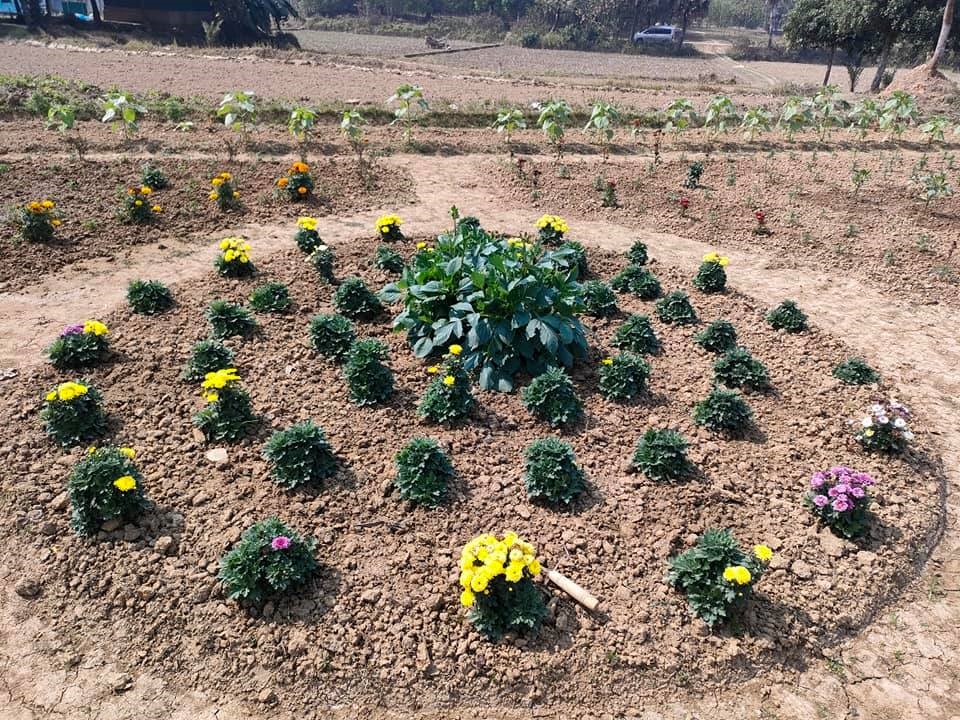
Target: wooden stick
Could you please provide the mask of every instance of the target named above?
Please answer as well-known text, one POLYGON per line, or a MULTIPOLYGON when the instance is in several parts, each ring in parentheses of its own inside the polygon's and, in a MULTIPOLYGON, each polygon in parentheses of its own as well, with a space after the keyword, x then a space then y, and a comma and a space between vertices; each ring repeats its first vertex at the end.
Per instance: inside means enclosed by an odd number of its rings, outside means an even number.
POLYGON ((556 571, 543 568, 544 574, 547 579, 577 602, 590 611, 595 611, 599 604, 599 600, 583 588, 573 581, 556 571))

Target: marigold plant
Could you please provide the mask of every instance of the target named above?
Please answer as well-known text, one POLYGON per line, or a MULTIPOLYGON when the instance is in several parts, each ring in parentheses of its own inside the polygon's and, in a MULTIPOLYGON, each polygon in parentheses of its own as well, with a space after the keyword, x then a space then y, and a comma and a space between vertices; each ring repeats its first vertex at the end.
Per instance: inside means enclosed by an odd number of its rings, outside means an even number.
POLYGON ((781 304, 771 310, 766 314, 765 318, 770 326, 776 329, 782 329, 790 333, 796 333, 801 332, 807 328, 807 317, 793 300, 783 300, 781 304))
POLYGON ((585 308, 585 313, 590 316, 600 318, 615 315, 619 310, 616 297, 610 286, 600 280, 590 280, 582 284, 585 308))
POLYGON ((211 179, 211 190, 208 196, 210 200, 216 203, 219 210, 223 212, 237 210, 243 206, 240 197, 240 193, 236 185, 232 174, 228 172, 222 172, 211 179))
POLYGON ((316 351, 339 364, 345 361, 356 339, 356 333, 352 322, 347 318, 341 315, 323 314, 312 317, 309 330, 311 345, 316 351))
POLYGON ((865 414, 855 425, 855 438, 866 450, 878 450, 886 452, 902 452, 914 438, 914 434, 909 428, 910 412, 907 407, 895 400, 890 399, 877 402, 870 406, 865 414))
POLYGON ((307 199, 315 188, 308 163, 297 161, 290 166, 285 175, 279 178, 276 183, 279 192, 283 194, 292 201, 301 201, 307 199))
POLYGON ((238 442, 258 420, 252 411, 250 396, 240 385, 241 379, 235 368, 224 368, 213 372, 207 373, 201 385, 201 392, 207 406, 194 415, 193 422, 201 431, 208 441, 238 442))
POLYGON ((379 340, 371 338, 357 340, 349 350, 343 372, 348 384, 351 400, 358 405, 369 405, 384 401, 392 395, 394 390, 394 380, 392 372, 383 362, 388 356, 387 346, 379 340))
POLYGON ((715 252, 711 252, 704 255, 703 260, 693 280, 694 286, 706 293, 723 292, 726 288, 727 275, 724 269, 729 263, 729 258, 720 255, 715 252))
POLYGON ((393 249, 386 245, 379 245, 376 250, 374 261, 375 267, 389 273, 398 274, 402 271, 405 265, 403 257, 393 249))
POLYGON ((143 224, 151 222, 161 214, 162 206, 152 198, 154 192, 153 188, 145 184, 135 188, 129 188, 124 196, 121 214, 123 219, 126 223, 143 224))
POLYGON ((429 366, 426 372, 435 376, 417 409, 418 415, 433 423, 448 423, 466 416, 476 403, 471 390, 471 382, 459 357, 463 348, 458 345, 451 345, 441 364, 429 366))
POLYGON ((711 323, 702 331, 696 335, 694 339, 696 343, 706 350, 717 354, 721 354, 733 349, 737 346, 737 334, 733 325, 727 320, 720 319, 711 323))
POLYGON ((28 242, 49 242, 53 237, 56 230, 62 223, 54 201, 47 199, 40 201, 32 201, 20 208, 14 219, 19 229, 20 238, 28 242))
POLYGON ((576 394, 575 389, 569 375, 560 368, 549 368, 546 372, 533 379, 529 385, 523 389, 521 396, 524 406, 536 417, 547 422, 553 426, 567 425, 577 419, 582 414, 582 402, 576 394))
POLYGON ((450 460, 440 447, 436 440, 429 438, 413 438, 395 456, 396 473, 394 484, 402 498, 418 504, 434 507, 440 504, 447 492, 448 485, 455 474, 450 460))
POLYGON ((461 604, 468 609, 468 617, 480 633, 495 641, 508 631, 524 632, 537 630, 546 615, 546 607, 541 593, 533 580, 542 573, 535 547, 512 532, 506 532, 502 538, 487 533, 474 538, 463 548, 460 559, 461 604))
POLYGON ((313 253, 324 244, 317 230, 318 220, 314 217, 304 216, 298 218, 297 225, 298 229, 294 236, 294 240, 301 251, 308 255, 313 253))
POLYGON ((549 437, 533 441, 525 450, 526 469, 524 481, 528 496, 532 499, 540 499, 553 503, 567 505, 586 489, 583 470, 576 462, 574 450, 570 444, 557 438, 549 437))
POLYGON ((385 241, 392 242, 402 241, 406 238, 400 228, 403 222, 400 216, 393 214, 380 216, 376 221, 375 226, 378 236, 385 241))
POLYGON ((197 342, 192 348, 190 357, 182 374, 183 379, 192 382, 198 382, 204 379, 207 374, 222 368, 234 367, 234 352, 217 339, 210 339, 197 342))
POLYGON ((680 480, 691 471, 691 465, 686 455, 689 444, 679 432, 669 429, 649 429, 639 440, 631 463, 652 480, 660 482, 680 480))
POLYGON ((161 190, 167 188, 170 184, 168 179, 160 168, 148 163, 142 167, 140 181, 142 186, 147 186, 154 190, 161 190))
POLYGON ((540 217, 536 223, 538 231, 538 239, 542 244, 550 246, 558 246, 563 242, 565 234, 569 232, 569 226, 563 218, 555 215, 546 214, 540 217))
POLYGON ((370 320, 382 312, 383 306, 375 294, 371 292, 360 277, 348 277, 342 282, 334 293, 333 302, 339 313, 351 319, 370 320))
POLYGON ((623 352, 618 355, 601 359, 599 374, 599 388, 602 395, 610 400, 632 400, 643 394, 646 389, 651 370, 650 364, 640 356, 629 352, 623 352))
POLYGON ((699 320, 687 294, 678 290, 670 293, 658 301, 655 306, 658 318, 665 323, 678 324, 694 324, 699 320))
POLYGON ((843 537, 852 538, 863 534, 867 527, 868 509, 872 500, 869 494, 869 488, 875 484, 875 480, 867 473, 859 472, 845 466, 836 466, 828 470, 815 473, 810 482, 810 489, 804 496, 804 503, 821 522, 843 537))
POLYGON ((241 237, 228 237, 220 241, 219 245, 220 253, 215 261, 215 265, 219 274, 225 277, 237 278, 251 276, 255 271, 255 267, 250 259, 250 245, 241 237))
POLYGON ((335 256, 331 248, 324 244, 319 244, 309 256, 308 260, 313 266, 322 279, 328 283, 334 282, 334 270, 335 256))
POLYGON ((646 268, 636 264, 630 264, 619 273, 611 279, 610 286, 618 292, 628 292, 644 300, 651 300, 659 297, 662 293, 662 287, 656 275, 646 268))
POLYGON ((750 407, 738 392, 715 386, 704 400, 696 404, 694 411, 694 420, 696 424, 715 432, 733 436, 743 435, 752 424, 753 414, 750 407))
POLYGON ((68 381, 60 384, 46 394, 41 414, 41 418, 49 435, 62 447, 71 447, 101 435, 106 431, 107 419, 102 407, 102 397, 96 389, 82 381, 68 381))
POLYGON ((661 346, 648 316, 644 315, 631 315, 615 332, 611 341, 613 347, 638 354, 655 354, 659 353, 661 346))
POLYGON ((872 384, 880 382, 880 375, 869 365, 861 358, 851 357, 835 366, 832 373, 834 377, 838 378, 844 383, 850 385, 857 385, 872 384))
POLYGON ((288 311, 291 305, 288 288, 280 282, 268 282, 256 288, 252 293, 249 301, 250 307, 259 312, 280 313, 288 311))
POLYGON ((90 447, 88 452, 75 466, 67 482, 67 488, 72 508, 71 527, 79 534, 87 536, 96 535, 105 521, 117 519, 131 522, 147 508, 148 504, 144 491, 142 476, 133 462, 136 454, 132 447, 90 447))
POLYGON ((82 323, 70 325, 65 328, 47 350, 50 361, 59 369, 74 369, 92 366, 102 361, 106 355, 109 347, 108 335, 109 331, 106 325, 96 320, 87 320, 82 323))
POLYGON ((714 374, 716 382, 731 388, 739 388, 744 390, 761 392, 770 388, 769 374, 763 363, 755 359, 745 347, 735 347, 722 355, 713 365, 714 374))
POLYGON ((287 489, 292 489, 308 483, 317 483, 336 474, 338 464, 331 445, 324 430, 308 420, 272 434, 263 449, 263 454, 270 466, 270 472, 275 482, 287 489))
POLYGON ((646 265, 649 259, 648 249, 646 245, 643 241, 637 240, 631 246, 627 253, 627 257, 628 261, 631 265, 640 266, 646 265))
POLYGON ((171 308, 174 303, 172 294, 168 287, 158 281, 133 280, 129 283, 127 291, 127 301, 134 313, 152 315, 161 313, 171 308))
POLYGON ((235 336, 250 337, 256 330, 257 326, 256 322, 247 310, 241 306, 222 300, 216 300, 210 303, 206 312, 206 317, 211 328, 211 333, 214 338, 221 339, 235 336))

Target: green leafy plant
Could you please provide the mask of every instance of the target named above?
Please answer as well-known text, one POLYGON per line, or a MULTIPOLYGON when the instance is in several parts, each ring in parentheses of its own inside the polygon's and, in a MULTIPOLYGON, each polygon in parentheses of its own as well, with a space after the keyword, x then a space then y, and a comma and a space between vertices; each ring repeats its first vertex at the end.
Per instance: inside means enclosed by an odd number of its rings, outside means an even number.
POLYGON ((592 280, 583 283, 583 297, 586 314, 593 317, 608 317, 616 314, 618 310, 616 295, 607 283, 596 280, 592 280))
POLYGON ((334 272, 335 256, 331 248, 326 245, 320 245, 309 255, 309 261, 323 280, 329 283, 334 282, 334 272))
POLYGON ((721 95, 716 95, 709 101, 704 116, 703 125, 708 131, 709 137, 714 138, 720 134, 726 134, 731 127, 735 127, 741 121, 735 106, 729 97, 721 95))
POLYGON ((729 321, 721 319, 711 323, 702 331, 695 336, 695 342, 707 351, 719 354, 724 353, 736 347, 737 343, 737 336, 735 328, 729 321))
POLYGON ((763 107, 754 107, 746 110, 741 122, 741 129, 744 137, 753 142, 758 135, 771 131, 773 125, 774 119, 771 113, 763 107))
POLYGON ((240 237, 230 237, 222 239, 219 245, 220 252, 215 261, 216 270, 221 276, 235 278, 248 277, 256 273, 256 268, 250 259, 250 245, 240 237))
POLYGON ((687 457, 688 442, 679 432, 669 429, 649 429, 638 441, 632 461, 632 464, 652 480, 662 482, 679 480, 691 472, 692 466, 687 457))
POLYGON ((289 133, 301 144, 301 157, 305 157, 310 138, 316 126, 317 114, 313 109, 303 106, 297 106, 291 110, 287 125, 289 133))
POLYGON ((572 109, 565 100, 554 100, 534 106, 540 111, 536 124, 542 131, 548 142, 555 148, 557 163, 562 159, 566 129, 571 122, 572 109))
POLYGON ((649 259, 648 250, 647 246, 643 241, 637 240, 631 246, 627 253, 627 258, 630 265, 639 266, 646 265, 649 259))
POLYGON ((351 348, 344 365, 343 372, 348 384, 351 399, 355 404, 363 406, 385 401, 393 394, 394 386, 393 373, 381 362, 389 357, 387 346, 379 340, 369 338, 356 341, 351 348))
POLYGON ((222 120, 226 127, 239 133, 245 144, 249 144, 251 133, 256 129, 258 109, 256 102, 256 94, 252 91, 231 91, 224 94, 217 110, 216 117, 222 120))
POLYGON ((504 136, 506 146, 510 149, 512 155, 512 137, 515 132, 519 130, 525 130, 527 127, 526 119, 523 112, 519 109, 506 109, 499 111, 491 126, 491 128, 504 136))
POLYGON ((403 134, 405 143, 409 143, 412 138, 412 127, 415 111, 428 112, 429 105, 420 86, 405 83, 399 86, 393 95, 387 100, 388 104, 397 102, 397 107, 393 110, 394 117, 393 124, 401 123, 404 129, 403 134))
POLYGON ((616 348, 638 354, 657 354, 660 350, 661 346, 648 316, 642 315, 631 315, 615 332, 610 344, 616 348))
POLYGON ((707 293, 723 292, 726 288, 727 277, 724 269, 729 261, 727 257, 718 255, 715 251, 705 255, 693 280, 693 285, 700 290, 707 293))
POLYGON ((298 229, 294 236, 294 240, 301 252, 310 255, 317 251, 321 247, 326 247, 317 230, 317 219, 313 217, 305 216, 299 218, 297 223, 298 229))
POLYGON ((89 144, 81 134, 79 127, 76 123, 76 108, 71 105, 61 104, 51 104, 47 111, 46 129, 57 131, 65 144, 76 152, 79 159, 83 160, 89 144))
POLYGON ((731 388, 739 388, 749 391, 763 391, 769 389, 770 385, 767 369, 760 361, 756 360, 745 347, 734 347, 723 354, 720 358, 715 361, 713 368, 716 382, 731 388))
POLYGON ((159 281, 152 281, 134 280, 128 285, 127 294, 127 301, 134 313, 152 315, 161 313, 171 308, 174 303, 171 291, 159 281))
POLYGON ((319 567, 314 555, 316 541, 309 538, 302 538, 292 529, 275 517, 252 525, 244 532, 239 541, 221 558, 219 578, 229 599, 259 605, 271 596, 286 593, 301 587, 318 572, 319 567))
POLYGON ((206 318, 211 328, 211 333, 214 338, 221 339, 235 336, 246 337, 251 337, 257 328, 256 322, 247 310, 241 306, 222 300, 215 300, 207 307, 206 318))
POLYGON ((565 425, 577 419, 582 411, 582 404, 576 393, 570 377, 561 368, 550 368, 536 378, 522 391, 522 403, 535 417, 548 422, 553 426, 565 425))
POLYGON ((710 528, 701 535, 694 547, 681 554, 670 559, 667 579, 672 586, 685 594, 692 611, 708 625, 712 627, 729 619, 736 606, 743 604, 765 569, 765 563, 773 553, 764 545, 755 546, 753 555, 747 554, 741 549, 729 530, 720 530, 710 528))
POLYGON ((857 357, 851 357, 834 367, 832 374, 846 384, 851 385, 860 385, 877 383, 881 380, 878 373, 862 359, 857 357))
POLYGON ((664 111, 664 132, 671 132, 677 137, 684 131, 696 125, 697 120, 695 109, 691 101, 686 98, 676 98, 667 105, 664 111))
POLYGON ((449 354, 445 356, 443 364, 429 367, 428 372, 436 376, 428 388, 417 409, 418 415, 434 423, 446 423, 465 417, 476 403, 471 391, 471 382, 459 358, 462 348, 458 345, 454 345, 449 354))
POLYGON ((661 295, 662 289, 660 282, 652 272, 639 265, 629 264, 611 280, 610 284, 613 289, 619 292, 629 292, 644 300, 655 299, 661 295))
POLYGON ((691 163, 688 167, 686 179, 684 181, 684 187, 691 189, 695 189, 700 187, 700 180, 705 169, 703 161, 696 161, 691 163))
POLYGON ((92 449, 74 466, 67 483, 67 490, 72 508, 71 527, 80 535, 89 536, 96 535, 105 521, 117 519, 131 522, 149 506, 142 486, 143 478, 133 461, 136 453, 130 448, 118 448, 106 446, 92 449))
POLYGON ((161 215, 162 207, 151 197, 154 191, 148 186, 144 185, 137 188, 129 188, 123 196, 122 206, 119 212, 119 216, 123 222, 133 224, 145 224, 153 221, 161 215))
POLYGON ((878 450, 882 452, 898 453, 903 451, 915 437, 909 426, 911 415, 907 407, 894 400, 880 400, 871 405, 861 419, 852 423, 854 427, 854 438, 865 450, 878 450))
POLYGON ((434 247, 415 254, 397 282, 386 286, 380 296, 386 303, 402 300, 404 308, 394 321, 394 327, 404 329, 416 357, 424 358, 454 343, 464 346, 463 365, 468 372, 477 372, 481 388, 510 392, 515 374, 523 372, 535 377, 552 365, 572 366, 574 360, 586 356, 586 340, 583 328, 576 315, 583 310, 581 287, 575 279, 576 270, 569 267, 571 251, 563 248, 551 251, 518 240, 492 236, 477 225, 460 222, 453 233, 439 236, 434 247))
POLYGON ((59 385, 47 393, 40 415, 47 432, 56 443, 65 448, 71 447, 101 435, 106 431, 107 419, 102 408, 102 396, 95 388, 82 381, 78 382, 70 381, 59 385))
POLYGON ((341 315, 322 314, 312 317, 309 330, 311 345, 316 351, 339 364, 345 362, 348 355, 356 339, 355 329, 351 321, 347 318, 341 315))
POLYGON ((586 488, 583 471, 576 463, 575 454, 570 444, 557 438, 549 437, 533 441, 525 450, 526 470, 524 478, 527 494, 532 499, 541 499, 554 503, 567 505, 586 488))
POLYGON ((577 272, 577 278, 581 278, 585 276, 588 271, 588 262, 586 249, 581 243, 574 241, 565 241, 558 246, 558 250, 562 251, 557 256, 568 268, 576 268, 577 272))
POLYGON ((791 333, 796 333, 801 332, 807 328, 807 317, 799 308, 794 301, 788 299, 783 301, 782 303, 768 312, 765 317, 767 322, 775 329, 783 329, 791 333))
POLYGON ((402 498, 419 504, 434 507, 440 504, 447 492, 447 488, 454 475, 453 468, 448 457, 440 448, 436 440, 422 437, 410 440, 395 456, 396 472, 394 484, 402 498))
POLYGON ((252 410, 250 396, 240 385, 240 378, 235 368, 222 368, 206 374, 201 386, 203 397, 207 405, 193 416, 193 423, 204 435, 208 442, 239 442, 258 421, 252 410))
POLYGON ((665 323, 676 324, 695 324, 698 320, 696 313, 686 293, 678 290, 670 293, 658 301, 655 306, 658 318, 665 323))
POLYGON ((784 102, 778 122, 782 132, 789 140, 793 140, 796 134, 812 126, 814 121, 812 107, 808 100, 795 96, 791 96, 784 102))
POLYGON ((367 287, 363 280, 358 277, 349 277, 344 280, 334 293, 334 305, 341 314, 351 319, 372 319, 382 312, 383 307, 377 297, 367 287))
POLYGON ((919 109, 915 98, 904 90, 894 90, 880 108, 878 124, 880 130, 888 132, 889 136, 899 138, 907 128, 918 121, 919 115, 919 109))
POLYGON ((263 455, 270 466, 270 473, 275 482, 287 489, 292 489, 308 483, 318 483, 336 474, 338 464, 331 445, 324 430, 309 419, 272 434, 263 449, 263 455))
POLYGON ((403 257, 396 251, 386 245, 379 245, 376 250, 374 261, 374 266, 386 272, 394 274, 399 274, 403 269, 405 265, 403 257))
POLYGON ((47 199, 41 201, 32 201, 19 208, 14 216, 14 222, 22 239, 27 242, 48 242, 53 239, 56 230, 62 223, 54 201, 47 199))
POLYGON ((752 424, 753 413, 749 406, 738 392, 722 388, 715 387, 703 401, 696 404, 694 411, 694 420, 696 424, 715 432, 734 436, 743 435, 752 424))
POLYGON ((347 140, 355 154, 357 155, 358 165, 362 172, 364 165, 364 161, 363 154, 368 142, 364 128, 366 121, 362 114, 355 110, 344 111, 341 117, 340 129, 341 133, 347 140))
POLYGON ((122 92, 112 92, 102 99, 103 115, 100 122, 110 123, 115 127, 120 126, 126 138, 131 138, 137 133, 139 120, 147 112, 144 106, 136 102, 134 98, 130 93, 122 92))
POLYGON ((147 163, 142 169, 140 179, 141 185, 148 187, 155 191, 166 189, 170 184, 168 179, 162 170, 157 166, 147 163))
POLYGON ((197 342, 192 348, 190 357, 182 374, 182 378, 187 381, 198 382, 204 379, 206 375, 219 369, 234 367, 235 359, 233 351, 218 340, 210 339, 197 342))
POLYGON ((211 189, 208 195, 208 199, 216 204, 219 211, 223 213, 242 210, 243 204, 240 197, 240 192, 234 179, 232 173, 225 171, 211 178, 211 189))
MULTIPOLYGON (((591 114, 582 132, 592 135, 595 142, 601 150, 602 156, 605 162, 609 155, 609 147, 614 135, 614 129, 620 118, 620 112, 612 105, 602 101, 596 101, 591 108, 591 114)), ((609 205, 613 208, 617 205, 609 205)))
POLYGON ((291 305, 288 288, 280 282, 268 282, 256 288, 251 294, 249 302, 251 307, 257 312, 283 313, 290 309, 291 305))
POLYGON ((629 352, 624 352, 616 356, 606 358, 601 361, 599 376, 599 388, 602 395, 610 400, 632 400, 645 392, 651 369, 649 363, 641 357, 629 352))
POLYGON ((53 365, 59 369, 76 369, 96 365, 103 361, 109 349, 109 343, 107 337, 109 332, 107 326, 95 320, 88 320, 83 323, 67 326, 47 350, 48 356, 53 365))
POLYGON ((927 138, 927 144, 930 145, 934 142, 944 142, 945 138, 944 134, 949 125, 949 119, 941 115, 936 115, 931 117, 919 127, 919 131, 927 138))

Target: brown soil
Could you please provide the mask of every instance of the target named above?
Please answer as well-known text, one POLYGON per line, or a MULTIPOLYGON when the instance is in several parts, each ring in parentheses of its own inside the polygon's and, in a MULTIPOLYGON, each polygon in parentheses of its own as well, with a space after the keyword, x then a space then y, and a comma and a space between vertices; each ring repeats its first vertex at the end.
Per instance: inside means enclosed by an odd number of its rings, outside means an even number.
POLYGON ((955 104, 959 89, 956 83, 939 72, 931 74, 925 64, 911 69, 898 71, 889 86, 883 90, 883 94, 888 95, 897 90, 902 90, 914 95, 923 106, 929 110, 943 112, 948 110, 955 104))

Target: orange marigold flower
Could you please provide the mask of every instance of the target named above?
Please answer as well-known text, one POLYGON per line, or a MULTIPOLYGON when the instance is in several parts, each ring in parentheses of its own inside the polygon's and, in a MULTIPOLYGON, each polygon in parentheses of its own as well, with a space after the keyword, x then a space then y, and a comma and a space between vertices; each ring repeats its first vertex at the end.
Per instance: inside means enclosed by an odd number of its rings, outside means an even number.
POLYGON ((297 191, 300 195, 304 195, 307 194, 308 190, 305 186, 302 186, 298 187, 297 191))
POLYGON ((289 182, 287 178, 286 177, 282 177, 277 180, 277 183, 278 187, 282 189, 287 187, 287 186, 289 182))

